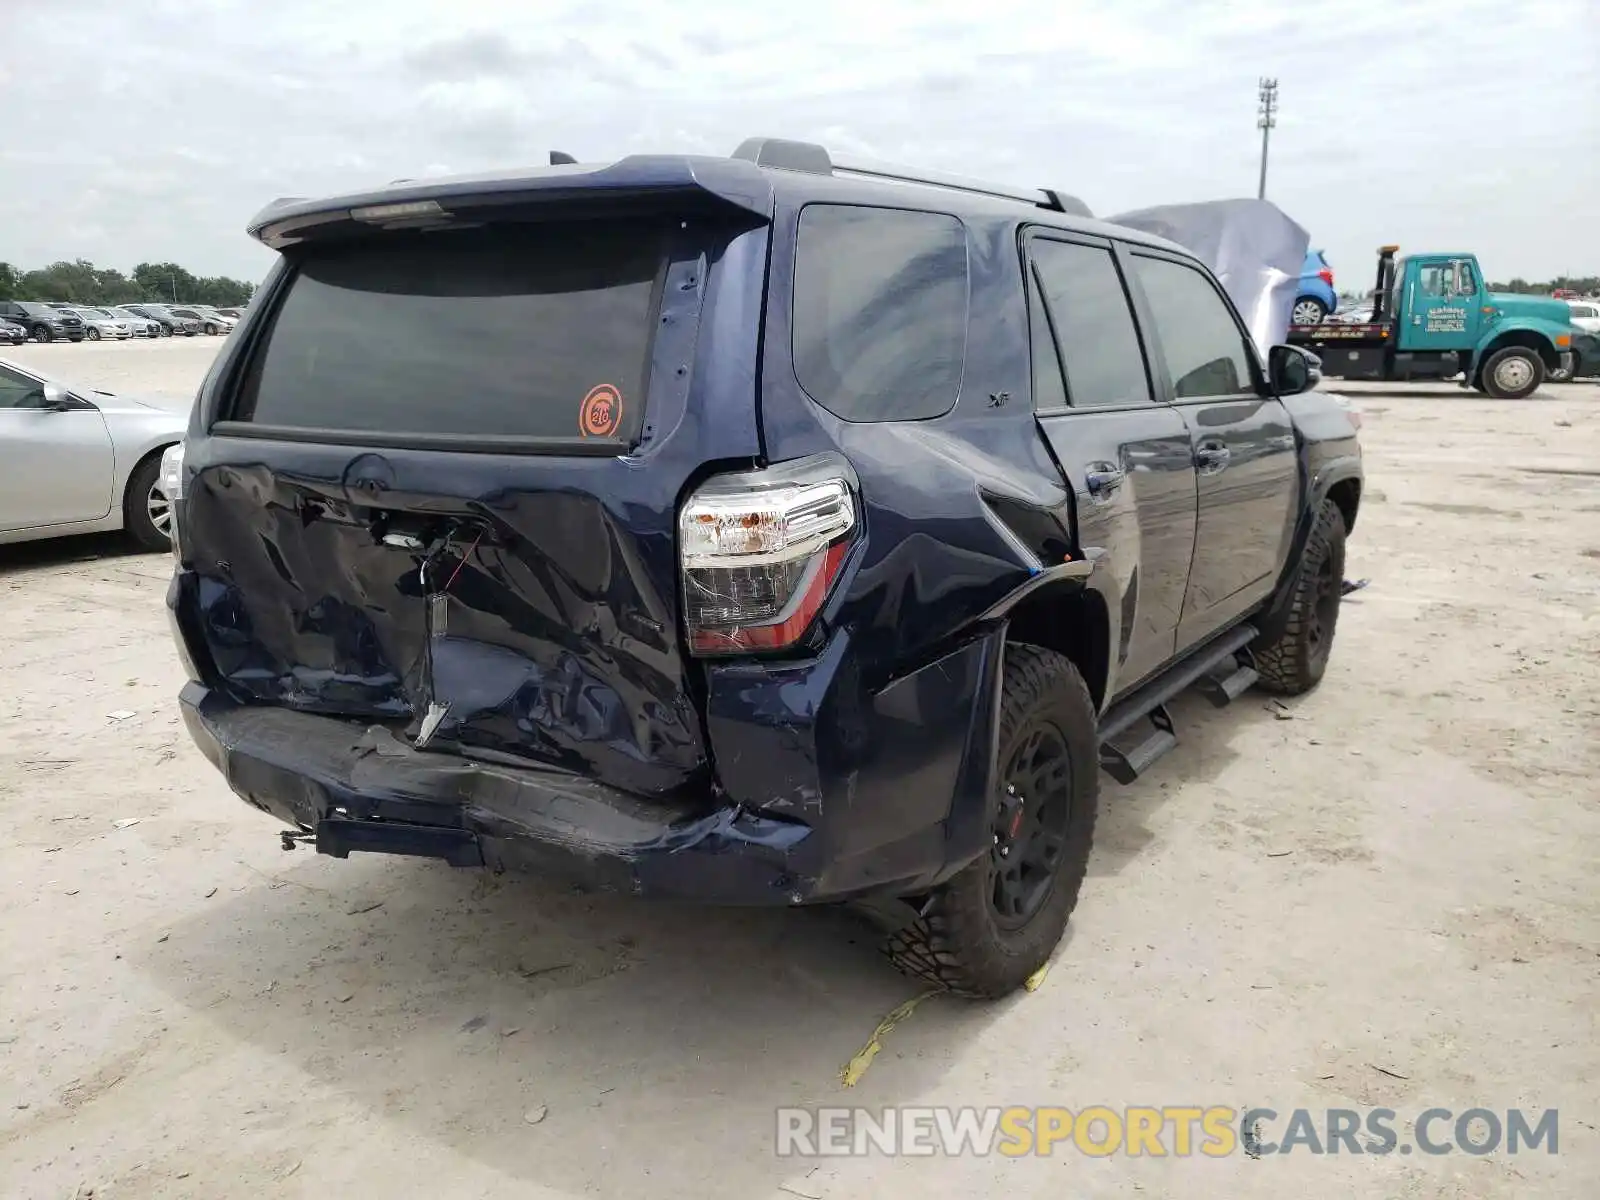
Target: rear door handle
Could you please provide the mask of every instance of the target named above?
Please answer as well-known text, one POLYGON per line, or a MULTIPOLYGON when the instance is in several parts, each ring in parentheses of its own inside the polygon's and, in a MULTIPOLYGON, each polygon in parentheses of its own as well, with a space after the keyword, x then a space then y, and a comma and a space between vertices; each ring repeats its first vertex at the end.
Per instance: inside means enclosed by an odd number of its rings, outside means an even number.
POLYGON ((1209 440, 1199 444, 1196 450, 1196 460, 1199 473, 1208 474, 1220 472, 1228 466, 1231 456, 1231 452, 1225 443, 1217 440, 1209 440))
POLYGON ((1088 465, 1086 473, 1086 483, 1089 494, 1098 499, 1109 499, 1111 494, 1124 482, 1125 475, 1124 471, 1111 462, 1096 462, 1088 465))

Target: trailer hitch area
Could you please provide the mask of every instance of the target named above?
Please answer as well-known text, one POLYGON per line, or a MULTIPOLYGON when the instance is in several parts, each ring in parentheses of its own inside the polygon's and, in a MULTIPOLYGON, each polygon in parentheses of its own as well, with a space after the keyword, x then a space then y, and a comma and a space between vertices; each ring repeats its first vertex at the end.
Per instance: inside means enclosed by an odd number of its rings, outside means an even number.
POLYGON ((297 843, 315 843, 315 834, 311 832, 284 830, 279 833, 281 841, 281 847, 283 851, 291 851, 295 848, 297 843))

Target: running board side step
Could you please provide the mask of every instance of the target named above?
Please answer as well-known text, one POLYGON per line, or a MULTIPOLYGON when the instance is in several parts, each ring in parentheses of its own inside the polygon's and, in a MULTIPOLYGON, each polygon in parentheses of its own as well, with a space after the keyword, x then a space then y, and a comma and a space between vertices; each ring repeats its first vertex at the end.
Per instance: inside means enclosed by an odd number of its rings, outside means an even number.
POLYGON ((1157 760, 1176 747, 1178 743, 1166 705, 1159 705, 1148 714, 1153 728, 1142 740, 1125 750, 1108 741, 1101 744, 1099 752, 1100 766, 1118 782, 1124 784, 1131 784, 1157 760))
POLYGON ((1249 662, 1248 645, 1259 635, 1254 625, 1237 626, 1108 707, 1099 724, 1100 766, 1119 783, 1130 784, 1178 744, 1167 702, 1190 687, 1198 685, 1217 708, 1230 703, 1256 682, 1259 674, 1249 662), (1153 728, 1130 747, 1119 736, 1147 717, 1153 728))

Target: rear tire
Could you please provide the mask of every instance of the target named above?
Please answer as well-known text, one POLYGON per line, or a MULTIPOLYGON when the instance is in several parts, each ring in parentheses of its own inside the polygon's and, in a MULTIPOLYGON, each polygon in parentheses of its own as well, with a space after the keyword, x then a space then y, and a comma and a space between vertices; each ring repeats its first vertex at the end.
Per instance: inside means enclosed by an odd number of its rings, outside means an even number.
POLYGON ((1006 645, 997 760, 1000 772, 990 810, 993 846, 921 901, 919 919, 889 938, 884 951, 899 970, 965 997, 998 998, 1015 990, 1046 964, 1063 936, 1086 872, 1097 813, 1099 775, 1096 713, 1087 688, 1074 665, 1061 654, 1028 644, 1006 645))
POLYGON ((1545 368, 1542 360, 1536 352, 1521 346, 1509 346, 1495 352, 1484 363, 1481 376, 1484 392, 1496 399, 1523 399, 1535 392, 1545 378, 1545 368))
POLYGON ((1314 325, 1322 323, 1326 318, 1329 311, 1328 307, 1315 297, 1301 297, 1296 301, 1292 310, 1291 323, 1298 325, 1314 325))
POLYGON ((42 325, 36 325, 33 330, 33 335, 35 339, 41 343, 49 343, 52 339, 52 333, 48 326, 42 325))
POLYGON ((1314 688, 1324 675, 1331 651, 1343 590, 1346 530, 1342 513, 1331 499, 1322 504, 1303 550, 1293 585, 1294 591, 1287 623, 1276 637, 1265 643, 1258 641, 1252 648, 1260 686, 1267 691, 1285 695, 1298 695, 1314 688))
POLYGON ((158 487, 163 448, 153 452, 138 464, 130 475, 124 498, 124 519, 126 532, 143 549, 154 552, 169 550, 171 546, 170 532, 172 516, 171 502, 158 487), (161 506, 154 502, 158 494, 164 502, 161 506))

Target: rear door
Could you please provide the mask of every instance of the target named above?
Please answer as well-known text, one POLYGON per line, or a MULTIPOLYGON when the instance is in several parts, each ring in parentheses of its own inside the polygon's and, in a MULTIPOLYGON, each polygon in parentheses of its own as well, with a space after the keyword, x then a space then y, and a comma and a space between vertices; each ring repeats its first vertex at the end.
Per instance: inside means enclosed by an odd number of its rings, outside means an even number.
POLYGON ((1196 476, 1189 432, 1180 413, 1155 398, 1115 244, 1101 239, 1073 238, 1037 231, 1027 239, 1036 410, 1039 423, 1074 492, 1079 541, 1086 547, 1104 547, 1122 596, 1121 635, 1114 691, 1125 691, 1173 656, 1195 536, 1196 476))
POLYGON ((675 523, 679 496, 711 460, 751 461, 758 454, 753 389, 759 313, 744 300, 760 295, 767 231, 663 214, 614 219, 535 221, 423 233, 398 231, 304 247, 277 272, 238 351, 227 351, 204 405, 210 433, 189 441, 181 535, 199 620, 221 682, 236 698, 398 725, 433 749, 553 763, 639 793, 665 793, 698 781, 706 771, 703 730, 681 638, 675 523))
POLYGON ((1297 444, 1292 421, 1283 403, 1268 390, 1255 349, 1231 304, 1211 276, 1192 262, 1141 249, 1131 254, 1145 326, 1156 349, 1159 387, 1186 424, 1198 477, 1198 525, 1178 636, 1179 650, 1187 649, 1232 622, 1271 592, 1288 549, 1300 494, 1297 444))

